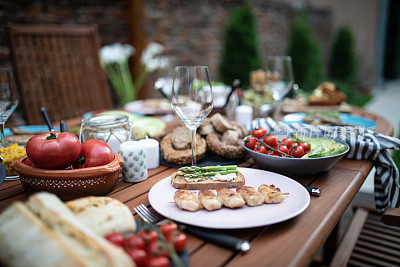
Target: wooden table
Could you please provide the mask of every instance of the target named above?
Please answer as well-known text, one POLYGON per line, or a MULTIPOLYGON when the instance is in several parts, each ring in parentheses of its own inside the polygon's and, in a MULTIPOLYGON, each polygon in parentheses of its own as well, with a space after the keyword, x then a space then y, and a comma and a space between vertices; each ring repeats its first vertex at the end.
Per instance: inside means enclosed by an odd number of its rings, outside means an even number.
MULTIPOLYGON (((238 230, 227 230, 223 232, 251 241, 251 249, 247 254, 241 255, 206 242, 190 235, 187 247, 190 254, 190 262, 192 266, 217 266, 221 265, 236 266, 305 266, 309 264, 318 250, 323 244, 360 188, 372 167, 372 163, 368 161, 342 160, 328 172, 320 175, 304 178, 296 179, 301 183, 321 188, 323 192, 320 197, 311 197, 310 205, 307 210, 295 218, 279 224, 257 228, 238 230)), ((176 169, 161 166, 155 169, 149 170, 149 178, 145 181, 137 184, 125 183, 120 178, 113 191, 109 196, 120 200, 126 204, 132 211, 135 206, 142 203, 149 207, 148 196, 149 190, 155 183, 172 174, 176 169)), ((6 181, 0 188, 0 212, 15 200, 24 200, 28 197, 24 193, 19 181, 6 181)), ((372 119, 378 123, 376 131, 389 135, 393 135, 393 128, 388 121, 377 115, 355 108, 353 113, 362 116, 372 119)), ((257 168, 251 159, 239 166, 257 168)))

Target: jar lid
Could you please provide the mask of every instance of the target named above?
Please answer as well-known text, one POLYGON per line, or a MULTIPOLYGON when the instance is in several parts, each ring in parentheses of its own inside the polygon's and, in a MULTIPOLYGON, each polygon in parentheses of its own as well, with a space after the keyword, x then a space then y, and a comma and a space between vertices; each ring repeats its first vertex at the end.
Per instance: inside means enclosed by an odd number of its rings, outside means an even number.
POLYGON ((98 128, 111 128, 121 126, 127 124, 129 120, 129 116, 106 115, 99 115, 101 116, 96 116, 89 119, 87 123, 89 127, 98 128))

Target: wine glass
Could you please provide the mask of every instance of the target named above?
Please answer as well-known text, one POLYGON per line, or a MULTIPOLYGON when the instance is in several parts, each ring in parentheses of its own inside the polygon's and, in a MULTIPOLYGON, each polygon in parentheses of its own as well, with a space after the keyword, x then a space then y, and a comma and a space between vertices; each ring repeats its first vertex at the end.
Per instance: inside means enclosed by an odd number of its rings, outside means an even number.
POLYGON ((179 66, 174 68, 174 75, 172 87, 171 106, 174 111, 191 132, 192 163, 192 167, 196 165, 196 130, 211 111, 213 107, 213 103, 212 88, 209 76, 208 66, 179 66))
POLYGON ((274 119, 278 120, 279 116, 281 107, 281 102, 284 96, 288 93, 294 82, 293 71, 292 60, 290 56, 269 56, 267 59, 267 85, 270 89, 275 102, 276 102, 276 109, 274 119))
POLYGON ((18 105, 19 97, 14 80, 11 68, 9 67, 0 67, 0 126, 1 144, 4 148, 6 145, 4 131, 4 127, 5 123, 14 111, 18 105))

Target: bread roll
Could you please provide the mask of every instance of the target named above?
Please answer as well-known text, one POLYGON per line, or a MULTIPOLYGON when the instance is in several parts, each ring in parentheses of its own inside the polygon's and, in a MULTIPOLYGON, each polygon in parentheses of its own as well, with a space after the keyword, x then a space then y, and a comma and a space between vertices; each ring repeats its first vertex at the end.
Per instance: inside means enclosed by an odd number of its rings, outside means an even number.
POLYGON ((120 248, 112 244, 97 234, 78 220, 75 215, 71 212, 57 196, 49 193, 42 192, 31 196, 27 202, 28 208, 41 219, 41 221, 57 235, 58 235, 64 244, 68 245, 73 252, 86 260, 89 266, 134 266, 128 255, 120 248))
POLYGON ((117 232, 121 233, 132 232, 136 231, 136 223, 132 214, 128 207, 121 202, 115 199, 107 197, 86 197, 83 198, 67 202, 66 205, 82 223, 99 235, 104 236, 112 232, 117 232))
POLYGON ((90 266, 83 258, 78 256, 68 245, 62 242, 61 238, 50 229, 34 214, 21 202, 15 202, 5 211, 0 216, 0 260, 3 265, 8 266, 36 266, 40 267, 63 266, 90 266))

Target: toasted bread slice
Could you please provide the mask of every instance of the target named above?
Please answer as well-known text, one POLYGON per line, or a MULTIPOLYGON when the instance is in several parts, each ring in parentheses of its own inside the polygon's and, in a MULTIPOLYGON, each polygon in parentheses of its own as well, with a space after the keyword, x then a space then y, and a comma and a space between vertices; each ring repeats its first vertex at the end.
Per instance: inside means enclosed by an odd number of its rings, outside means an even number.
POLYGON ((209 189, 226 188, 235 188, 240 187, 245 185, 245 178, 242 173, 238 173, 236 179, 235 179, 231 181, 212 181, 208 180, 192 182, 188 182, 183 176, 176 173, 174 173, 171 177, 171 182, 172 186, 178 189, 199 190, 209 189))

